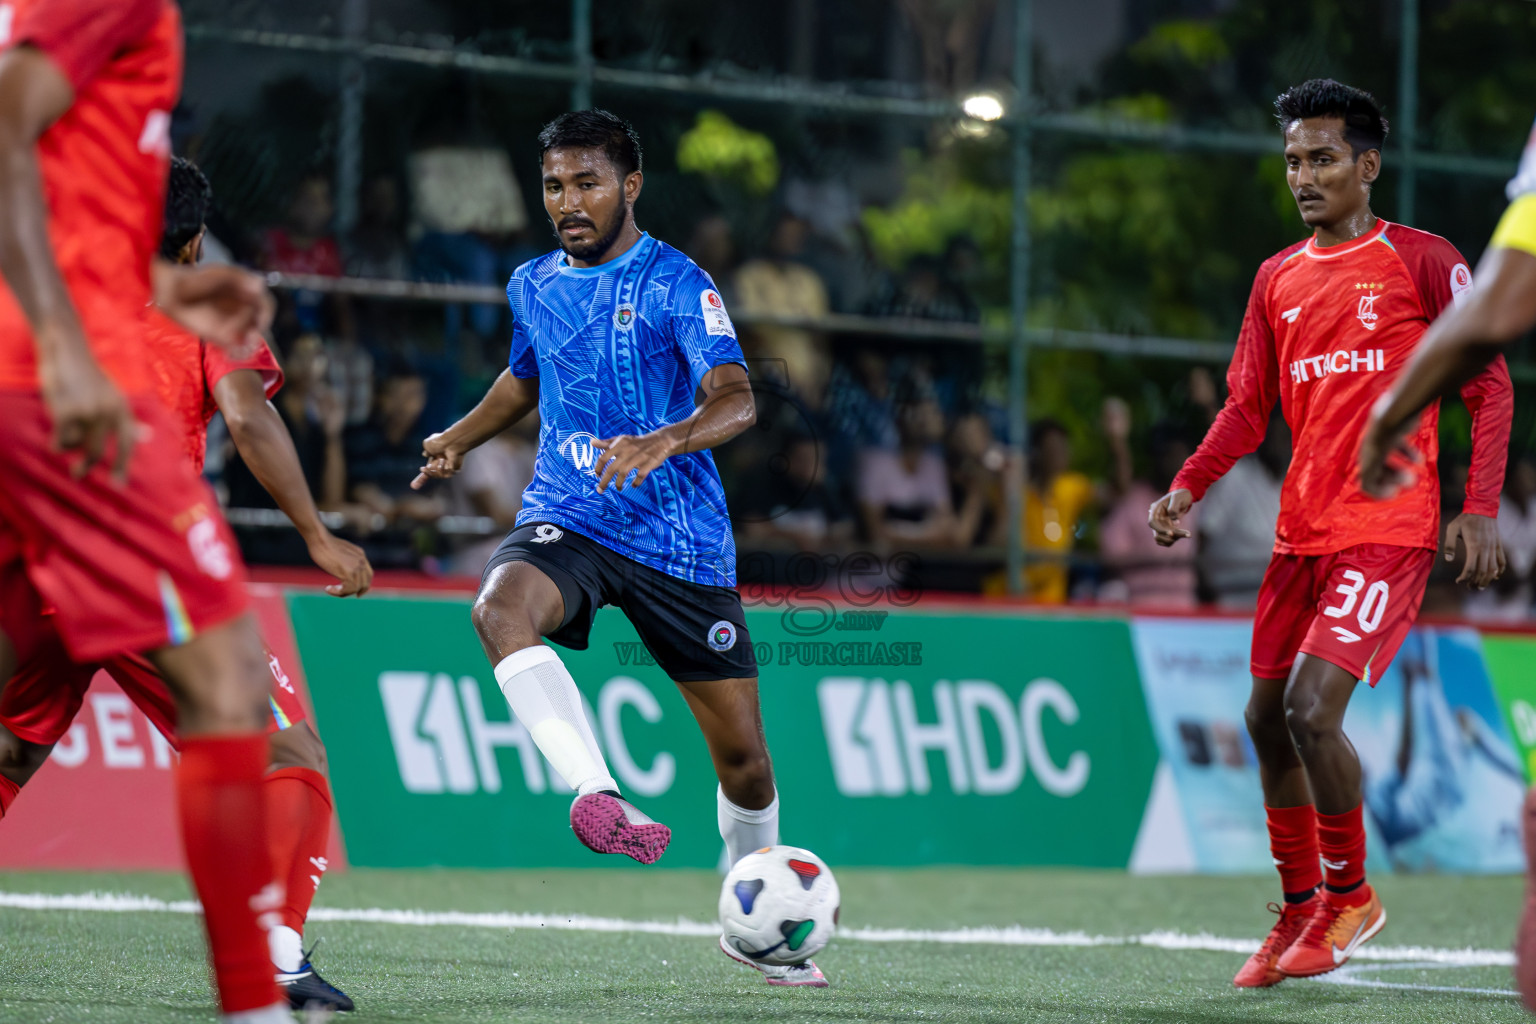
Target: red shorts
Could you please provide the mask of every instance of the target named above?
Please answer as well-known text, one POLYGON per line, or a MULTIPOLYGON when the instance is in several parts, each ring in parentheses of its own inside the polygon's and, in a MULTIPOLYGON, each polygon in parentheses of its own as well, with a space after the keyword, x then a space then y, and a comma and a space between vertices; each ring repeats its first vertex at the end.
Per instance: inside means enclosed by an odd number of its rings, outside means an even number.
MULTIPOLYGON (((117 655, 99 664, 80 664, 71 660, 56 632, 52 632, 48 615, 36 634, 41 640, 0 692, 0 724, 24 741, 52 747, 65 735, 81 707, 95 672, 105 670, 173 747, 177 747, 175 702, 161 674, 140 654, 117 655)), ((306 719, 306 711, 276 655, 268 649, 267 654, 273 678, 269 701, 271 714, 268 726, 269 735, 306 719)))
POLYGON ((139 652, 184 642, 199 632, 234 619, 247 607, 244 567, 212 492, 184 460, 177 427, 154 397, 133 399, 134 414, 142 425, 125 487, 114 484, 104 466, 77 480, 70 473, 71 460, 50 451, 50 420, 38 393, 0 390, 0 568, 0 623, 23 659, 43 639, 30 636, 38 618, 24 611, 33 602, 56 612, 56 629, 75 661, 97 663, 124 652, 139 652))
POLYGON ((1260 589, 1252 644, 1251 671, 1254 676, 1267 679, 1287 679, 1298 652, 1324 659, 1373 685, 1391 662, 1416 619, 1434 561, 1434 550, 1381 544, 1363 544, 1332 554, 1316 556, 1274 555, 1260 589))

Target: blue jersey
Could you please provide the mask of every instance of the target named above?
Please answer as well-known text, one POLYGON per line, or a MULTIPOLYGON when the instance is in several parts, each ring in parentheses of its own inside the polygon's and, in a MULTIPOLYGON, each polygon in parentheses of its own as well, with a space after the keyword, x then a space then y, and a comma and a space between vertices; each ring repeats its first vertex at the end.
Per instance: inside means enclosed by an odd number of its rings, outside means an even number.
POLYGON ((563 251, 551 252, 516 269, 507 289, 514 320, 509 369, 517 378, 539 378, 541 430, 533 480, 525 491, 517 523, 550 522, 584 535, 633 560, 693 583, 735 586, 735 548, 723 488, 711 454, 707 450, 670 457, 637 487, 597 489, 595 440, 622 434, 640 435, 692 416, 697 388, 708 370, 726 363, 746 364, 732 324, 711 278, 681 252, 642 233, 641 239, 617 259, 593 268, 571 268, 563 251))

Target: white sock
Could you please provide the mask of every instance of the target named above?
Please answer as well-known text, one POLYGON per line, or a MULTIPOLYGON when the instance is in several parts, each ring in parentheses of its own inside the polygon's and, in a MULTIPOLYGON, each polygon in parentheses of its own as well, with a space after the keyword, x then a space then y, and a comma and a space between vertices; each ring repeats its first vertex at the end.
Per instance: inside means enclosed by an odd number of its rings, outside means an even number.
POLYGON ((272 962, 277 970, 286 973, 295 973, 303 962, 302 937, 299 932, 287 926, 278 925, 269 929, 267 934, 272 962))
POLYGON ((549 646, 537 645, 514 652, 495 666, 494 675, 514 715, 525 727, 542 753, 570 787, 582 795, 620 788, 609 771, 584 712, 580 694, 572 677, 555 652, 549 646))
POLYGON ((265 1008, 220 1015, 221 1024, 292 1024, 294 1017, 288 1003, 284 1001, 265 1008))
POLYGON ((733 865, 746 854, 778 843, 779 801, 776 792, 771 804, 760 810, 745 809, 734 804, 723 794, 723 787, 716 790, 719 830, 724 841, 729 864, 733 865))

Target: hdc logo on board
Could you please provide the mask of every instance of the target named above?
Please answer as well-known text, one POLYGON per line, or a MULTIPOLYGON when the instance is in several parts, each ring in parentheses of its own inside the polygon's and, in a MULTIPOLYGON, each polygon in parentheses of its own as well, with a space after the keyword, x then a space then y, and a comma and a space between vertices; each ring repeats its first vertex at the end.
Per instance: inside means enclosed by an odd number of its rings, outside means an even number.
POLYGON ((1092 761, 1085 750, 1049 750, 1042 727, 1047 711, 1068 727, 1079 721, 1079 708, 1068 691, 1057 681, 1044 678, 1028 683, 1016 704, 997 683, 985 680, 938 681, 931 686, 932 721, 920 721, 911 683, 852 677, 829 677, 819 683, 818 697, 837 787, 844 796, 894 796, 929 793, 934 786, 927 755, 941 752, 950 789, 957 794, 1003 795, 1016 792, 1030 773, 1045 792, 1062 799, 1078 794, 1088 782, 1092 761))
MULTIPOLYGON (((510 710, 497 698, 497 714, 508 714, 508 719, 490 719, 476 678, 465 676, 456 680, 447 674, 410 671, 388 671, 379 675, 379 689, 403 787, 412 794, 501 792, 504 778, 496 754, 501 749, 515 750, 525 786, 530 793, 571 793, 555 769, 545 761, 525 727, 510 716, 510 710)), ((662 708, 650 690, 634 678, 619 676, 609 679, 600 689, 597 709, 583 702, 599 743, 619 783, 643 797, 664 794, 675 780, 676 764, 672 753, 658 752, 647 766, 638 764, 626 743, 620 717, 625 708, 632 709, 648 724, 661 721, 662 708)))

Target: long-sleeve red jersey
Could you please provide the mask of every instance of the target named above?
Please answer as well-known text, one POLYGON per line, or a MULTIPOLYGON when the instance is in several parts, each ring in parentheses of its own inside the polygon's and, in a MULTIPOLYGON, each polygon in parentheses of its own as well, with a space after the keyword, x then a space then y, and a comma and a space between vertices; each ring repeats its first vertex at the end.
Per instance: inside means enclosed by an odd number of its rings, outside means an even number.
MULTIPOLYGON (((1415 484, 1387 502, 1365 496, 1358 482, 1357 456, 1368 413, 1407 362, 1430 322, 1471 289, 1471 273, 1461 254, 1443 237, 1381 220, 1371 232, 1349 243, 1321 248, 1312 240, 1291 246, 1265 261, 1258 270, 1228 376, 1229 397, 1204 439, 1173 482, 1172 489, 1188 488, 1196 500, 1238 459, 1256 449, 1264 437, 1275 401, 1279 400, 1293 435, 1293 460, 1283 485, 1275 551, 1282 554, 1321 555, 1368 543, 1434 548, 1438 545, 1439 485, 1436 471, 1438 403, 1426 410, 1411 441, 1426 459, 1415 484)), ((1466 385, 1461 393, 1472 414, 1472 462, 1463 511, 1496 516, 1506 463, 1513 410, 1512 386, 1502 356, 1466 385)))

